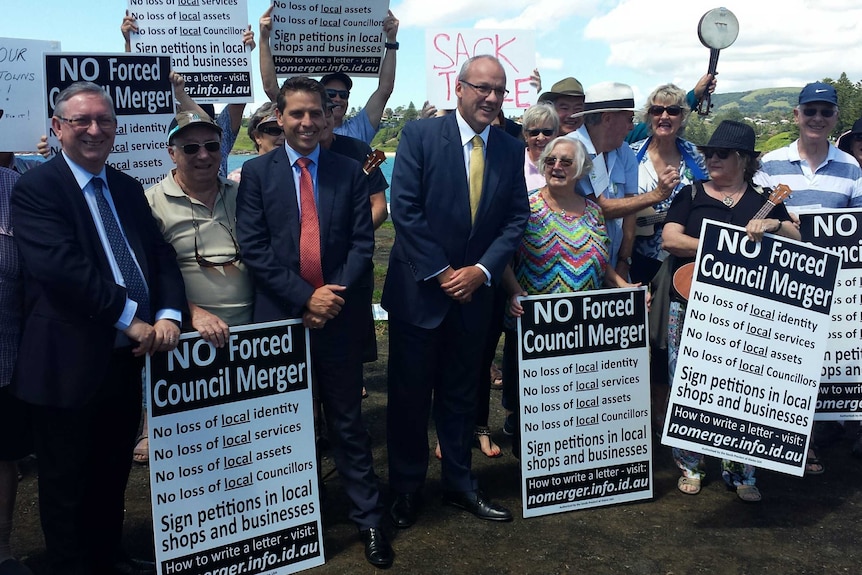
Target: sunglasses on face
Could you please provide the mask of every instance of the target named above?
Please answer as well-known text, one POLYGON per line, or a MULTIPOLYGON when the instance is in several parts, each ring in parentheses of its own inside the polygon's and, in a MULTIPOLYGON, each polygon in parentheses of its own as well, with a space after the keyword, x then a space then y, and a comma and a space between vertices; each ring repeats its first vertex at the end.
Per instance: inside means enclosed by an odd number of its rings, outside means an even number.
POLYGON ((675 105, 667 106, 653 105, 648 108, 648 113, 652 116, 658 117, 666 112, 670 116, 677 116, 681 114, 682 110, 681 106, 675 105))
POLYGON ((536 137, 541 134, 547 137, 551 137, 554 133, 554 129, 528 129, 527 133, 529 137, 536 137))
POLYGON ((835 110, 832 108, 825 108, 821 109, 817 108, 804 108, 802 111, 803 114, 808 117, 813 117, 819 112, 822 117, 826 118, 830 118, 835 114, 835 110))
POLYGON ((704 157, 707 159, 711 159, 714 155, 723 160, 727 159, 733 151, 728 149, 705 149, 703 152, 704 157))
POLYGON ((326 92, 329 98, 334 98, 337 96, 342 99, 345 100, 349 99, 350 94, 349 90, 326 89, 326 92))
POLYGON ((573 160, 565 158, 558 158, 553 156, 545 157, 544 164, 548 167, 554 167, 559 162, 560 166, 565 168, 573 166, 573 160))
POLYGON ((201 147, 203 147, 209 152, 213 153, 219 151, 221 145, 219 141, 210 141, 202 144, 196 143, 192 143, 181 145, 175 145, 182 149, 185 154, 190 155, 194 155, 198 153, 201 147))
POLYGON ((275 137, 279 137, 279 136, 283 135, 283 131, 280 127, 274 126, 267 126, 263 127, 260 127, 256 129, 260 133, 275 137))

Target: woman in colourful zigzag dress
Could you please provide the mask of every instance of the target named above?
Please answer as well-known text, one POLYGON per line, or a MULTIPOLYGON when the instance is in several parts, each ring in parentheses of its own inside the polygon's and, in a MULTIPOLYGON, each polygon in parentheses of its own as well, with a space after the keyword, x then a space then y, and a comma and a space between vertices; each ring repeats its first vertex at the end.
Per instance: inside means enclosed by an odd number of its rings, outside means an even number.
MULTIPOLYGON (((521 244, 516 253, 512 265, 504 271, 503 284, 510 297, 506 325, 507 332, 503 362, 503 378, 517 378, 517 337, 514 318, 523 314, 523 309, 518 300, 520 296, 573 292, 599 289, 603 287, 632 287, 640 284, 630 284, 609 266, 609 240, 600 206, 578 193, 575 188, 576 182, 589 173, 592 163, 582 143, 568 137, 558 137, 547 145, 539 158, 538 164, 544 171, 546 185, 539 189, 531 191, 529 197, 531 213, 521 244)), ((515 433, 513 437, 513 453, 519 457, 520 433, 517 416, 519 410, 515 407, 515 433)), ((511 405, 517 405, 517 397, 508 398, 511 405)))

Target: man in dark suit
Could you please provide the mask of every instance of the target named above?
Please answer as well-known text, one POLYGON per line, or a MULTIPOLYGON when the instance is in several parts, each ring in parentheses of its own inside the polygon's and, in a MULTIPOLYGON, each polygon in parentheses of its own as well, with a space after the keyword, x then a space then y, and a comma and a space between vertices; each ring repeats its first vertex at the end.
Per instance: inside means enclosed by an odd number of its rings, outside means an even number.
POLYGON ((445 503, 467 510, 483 520, 511 521, 511 512, 483 497, 471 470, 471 453, 476 407, 476 384, 493 304, 492 282, 498 282, 522 237, 529 212, 523 169, 523 144, 501 131, 488 128, 500 110, 507 91, 505 72, 497 60, 490 56, 476 56, 463 64, 456 87, 457 111, 441 118, 409 123, 402 132, 392 177, 391 210, 396 232, 381 304, 389 311, 389 375, 388 438, 390 482, 395 497, 389 513, 396 526, 406 528, 415 522, 428 464, 427 425, 433 397, 437 433, 442 452, 442 481, 445 503))
POLYGON ((349 515, 358 528, 368 562, 379 567, 388 567, 393 561, 392 549, 380 527, 383 509, 372 459, 370 440, 361 418, 362 359, 365 318, 371 303, 370 267, 374 241, 366 180, 359 163, 321 148, 318 142, 325 127, 324 107, 327 92, 321 83, 304 77, 293 77, 284 83, 277 99, 278 122, 285 132, 285 145, 244 163, 237 204, 237 233, 244 259, 256 282, 255 322, 300 317, 311 331, 312 369, 327 419, 336 466, 352 505, 349 515))
POLYGON ((39 463, 40 514, 49 558, 55 573, 141 573, 153 570, 153 565, 130 560, 121 550, 124 497, 141 405, 141 374, 144 354, 173 349, 178 341, 181 313, 185 308, 185 290, 172 247, 160 235, 138 182, 105 164, 114 142, 117 122, 111 97, 96 84, 81 82, 69 86, 56 97, 52 127, 62 144, 62 154, 23 175, 12 190, 11 216, 21 257, 24 297, 24 319, 16 371, 11 391, 32 408, 35 447, 39 463))

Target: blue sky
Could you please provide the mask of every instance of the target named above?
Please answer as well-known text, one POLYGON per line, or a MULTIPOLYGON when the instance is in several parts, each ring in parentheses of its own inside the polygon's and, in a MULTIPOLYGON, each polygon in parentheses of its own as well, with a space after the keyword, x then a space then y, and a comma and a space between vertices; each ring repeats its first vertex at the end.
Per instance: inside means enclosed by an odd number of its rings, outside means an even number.
MULTIPOLYGON (((400 20, 398 70, 395 92, 389 102, 392 107, 412 101, 419 107, 425 99, 424 56, 425 29, 439 27, 536 29, 537 58, 545 89, 563 77, 574 75, 586 86, 610 80, 632 84, 638 105, 655 86, 671 81, 688 90, 707 69, 709 52, 697 39, 697 24, 702 14, 720 5, 712 0, 658 3, 653 0, 437 0, 395 0, 390 7, 400 20)), ((737 42, 720 53, 718 92, 738 91, 764 87, 799 86, 817 79, 846 72, 852 81, 862 80, 862 57, 859 45, 862 34, 862 0, 787 0, 776 3, 734 0, 724 3, 739 19, 740 31, 737 42)), ((41 0, 36 10, 32 3, 6 0, 0 25, 0 37, 58 40, 66 52, 122 52, 123 42, 119 27, 128 3, 116 0, 41 0)), ((362 105, 376 86, 376 79, 360 78, 355 82, 350 105, 362 105)), ((248 0, 249 22, 257 31, 259 18, 271 0, 248 0)), ((255 87, 255 101, 262 103, 265 99, 259 80, 255 87)))

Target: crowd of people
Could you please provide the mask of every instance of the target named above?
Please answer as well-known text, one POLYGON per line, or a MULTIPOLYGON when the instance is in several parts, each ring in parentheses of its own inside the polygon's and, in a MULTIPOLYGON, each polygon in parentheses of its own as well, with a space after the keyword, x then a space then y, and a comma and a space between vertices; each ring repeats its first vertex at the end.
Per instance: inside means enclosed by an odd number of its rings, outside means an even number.
MULTIPOLYGON (((76 82, 58 94, 51 123, 63 151, 40 166, 0 154, 0 360, 0 575, 29 573, 9 550, 18 458, 34 452, 38 460, 40 515, 50 567, 59 575, 154 573, 154 564, 130 558, 121 547, 124 493, 132 461, 147 462, 146 421, 140 430, 143 357, 176 348, 181 330, 194 331, 215 347, 223 347, 234 325, 299 317, 310 331, 313 378, 332 453, 368 563, 385 569, 395 561, 385 522, 405 530, 420 521, 429 465, 429 420, 434 417, 444 503, 488 521, 511 522, 513 514, 482 491, 472 470, 472 447, 493 458, 501 453, 488 427, 489 373, 500 332, 505 332, 501 393, 516 457, 520 451, 516 320, 523 296, 648 285, 669 261, 677 269, 696 255, 701 222, 706 218, 742 225, 753 242, 769 233, 799 239, 792 211, 804 207, 862 207, 862 120, 835 146, 828 141, 838 118, 837 92, 827 83, 805 85, 793 113, 800 139, 759 159, 754 132, 746 123, 723 121, 704 146, 684 140, 684 128, 695 101, 716 88, 709 74, 688 94, 671 83, 657 87, 638 111, 630 85, 607 81, 585 89, 573 76, 555 83, 515 125, 500 114, 507 93, 505 69, 494 56, 478 55, 463 63, 456 82, 457 109, 407 124, 400 135, 387 208, 383 175, 364 164, 395 81, 398 21, 390 12, 382 27, 386 40, 378 87, 358 116, 344 120, 353 80, 343 73, 277 82, 268 43, 272 8, 260 18, 261 68, 269 102, 252 113, 247 130, 259 154, 228 175, 226 160, 238 132, 244 106, 231 103, 217 116, 188 98, 181 74, 171 74, 179 109, 164 138, 175 168, 149 190, 107 164, 118 122, 110 95, 93 83, 76 82), (390 318, 387 413, 388 497, 381 492, 362 415, 362 364, 377 358, 372 312, 374 232, 390 214, 396 231, 381 301, 390 318), (751 220, 766 200, 763 188, 789 183, 794 196, 766 216, 751 220), (635 112, 642 135, 632 144, 635 112)), ((650 381, 656 427, 662 424, 685 315, 685 299, 672 287, 654 287, 652 297, 660 318, 651 335, 650 381)), ((754 467, 724 460, 722 478, 743 502, 760 501, 754 467)), ((704 476, 703 455, 674 448, 681 493, 697 495, 704 476)), ((128 45, 137 23, 128 15, 120 27, 128 45)), ((825 470, 811 450, 805 472, 825 470)), ((242 42, 253 50, 254 34, 247 29, 242 42)))

